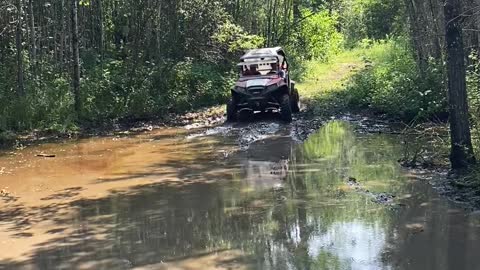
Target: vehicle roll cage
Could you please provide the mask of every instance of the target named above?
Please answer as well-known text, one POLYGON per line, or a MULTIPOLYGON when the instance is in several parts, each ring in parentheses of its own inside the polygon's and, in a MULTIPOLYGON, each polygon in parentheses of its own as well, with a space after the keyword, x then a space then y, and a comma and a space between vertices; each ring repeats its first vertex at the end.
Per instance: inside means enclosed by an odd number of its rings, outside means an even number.
POLYGON ((255 65, 260 69, 264 67, 270 66, 272 64, 277 64, 278 69, 285 65, 288 71, 288 62, 286 58, 285 53, 281 47, 277 47, 273 48, 267 48, 250 50, 244 55, 240 59, 241 62, 236 65, 242 69, 242 71, 248 70, 250 66, 255 65))

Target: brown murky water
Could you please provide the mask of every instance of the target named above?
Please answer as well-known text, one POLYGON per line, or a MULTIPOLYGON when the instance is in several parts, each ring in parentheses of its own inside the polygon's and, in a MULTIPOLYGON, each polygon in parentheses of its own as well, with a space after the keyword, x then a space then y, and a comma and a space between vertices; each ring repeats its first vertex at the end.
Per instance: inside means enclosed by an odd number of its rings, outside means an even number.
POLYGON ((400 140, 394 136, 357 134, 350 123, 332 120, 302 144, 293 140, 288 126, 265 124, 258 129, 245 126, 236 128, 220 127, 201 134, 193 134, 184 130, 166 129, 139 136, 102 138, 48 145, 0 154, 0 189, 4 189, 0 198, 0 269, 280 269, 480 269, 480 216, 466 212, 437 195, 421 174, 404 171, 397 163, 402 151, 400 140), (375 201, 374 194, 396 194, 393 204, 380 204, 375 201), (247 137, 257 141, 239 151, 238 142, 247 137), (362 191, 356 190, 345 181, 350 177, 356 178, 362 187, 362 191), (55 154, 56 158, 39 158, 36 154, 55 154))

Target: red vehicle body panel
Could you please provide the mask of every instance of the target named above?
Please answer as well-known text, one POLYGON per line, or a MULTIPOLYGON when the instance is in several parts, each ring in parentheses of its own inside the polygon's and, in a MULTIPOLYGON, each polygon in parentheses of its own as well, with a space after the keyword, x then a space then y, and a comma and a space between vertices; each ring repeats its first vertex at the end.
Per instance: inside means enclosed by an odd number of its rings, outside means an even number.
POLYGON ((282 84, 286 84, 284 80, 284 79, 277 75, 271 76, 266 75, 268 76, 254 76, 242 77, 237 81, 236 85, 237 87, 246 88, 247 86, 247 82, 255 80, 268 80, 268 82, 263 86, 268 86, 276 84, 279 86, 282 86, 282 84))

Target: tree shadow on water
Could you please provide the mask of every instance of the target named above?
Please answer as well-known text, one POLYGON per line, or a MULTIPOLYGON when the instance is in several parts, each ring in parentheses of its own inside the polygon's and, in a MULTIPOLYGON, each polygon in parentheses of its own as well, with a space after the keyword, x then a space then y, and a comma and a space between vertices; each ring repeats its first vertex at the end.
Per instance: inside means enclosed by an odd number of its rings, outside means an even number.
POLYGON ((110 179, 99 179, 98 182, 113 181, 125 181, 148 177, 163 179, 171 176, 176 181, 161 181, 118 191, 113 190, 105 197, 94 199, 85 199, 77 197, 84 188, 78 187, 61 190, 52 195, 41 199, 44 205, 40 206, 26 206, 19 203, 9 204, 0 210, 0 219, 14 237, 29 238, 39 231, 31 229, 44 222, 53 223, 44 234, 48 235, 49 240, 37 244, 26 254, 21 255, 30 259, 26 261, 0 260, 0 269, 76 269, 80 268, 93 269, 129 269, 134 267, 174 261, 197 254, 225 249, 227 245, 222 243, 235 241, 240 242, 242 238, 238 238, 238 229, 247 236, 251 222, 250 214, 233 216, 225 213, 224 209, 230 207, 229 196, 224 182, 231 179, 231 170, 239 169, 234 166, 224 169, 219 167, 219 162, 210 155, 205 155, 198 158, 180 161, 174 160, 151 165, 145 173, 141 171, 110 179), (168 168, 169 173, 162 172, 160 168, 168 168))
POLYGON ((137 187, 121 192, 112 192, 109 196, 99 199, 81 199, 63 204, 53 204, 46 207, 32 208, 17 206, 0 211, 0 218, 11 223, 11 231, 20 237, 28 237, 32 225, 47 220, 55 222, 55 227, 46 232, 55 237, 34 247, 32 253, 24 254, 30 258, 27 262, 0 261, 0 269, 21 269, 33 266, 34 269, 76 269, 80 268, 97 269, 129 269, 133 267, 177 260, 175 258, 188 257, 206 251, 213 251, 221 249, 216 242, 227 237, 229 230, 225 230, 223 210, 225 198, 218 184, 193 183, 188 185, 179 186, 173 183, 163 183, 137 187), (67 208, 75 209, 74 213, 62 211, 67 208))
MULTIPOLYGON (((182 149, 195 154, 189 157, 187 152, 180 159, 174 155, 160 162, 154 163, 144 168, 140 168, 136 171, 130 172, 127 174, 120 174, 105 178, 100 178, 95 181, 96 184, 104 183, 136 180, 141 179, 157 180, 161 181, 170 180, 176 180, 183 182, 194 180, 208 180, 208 178, 215 177, 219 178, 218 169, 227 164, 223 156, 222 148, 213 143, 204 142, 192 140, 182 149)), ((152 153, 164 154, 163 150, 158 150, 152 153)), ((225 171, 232 169, 226 166, 225 171)))

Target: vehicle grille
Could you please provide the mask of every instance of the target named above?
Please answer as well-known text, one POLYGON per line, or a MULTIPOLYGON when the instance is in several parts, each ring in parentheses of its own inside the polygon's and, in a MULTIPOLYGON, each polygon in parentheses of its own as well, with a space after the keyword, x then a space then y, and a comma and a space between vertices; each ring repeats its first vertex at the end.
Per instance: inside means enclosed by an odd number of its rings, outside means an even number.
POLYGON ((248 87, 248 92, 255 95, 261 94, 264 89, 263 87, 250 87, 249 89, 248 87))

